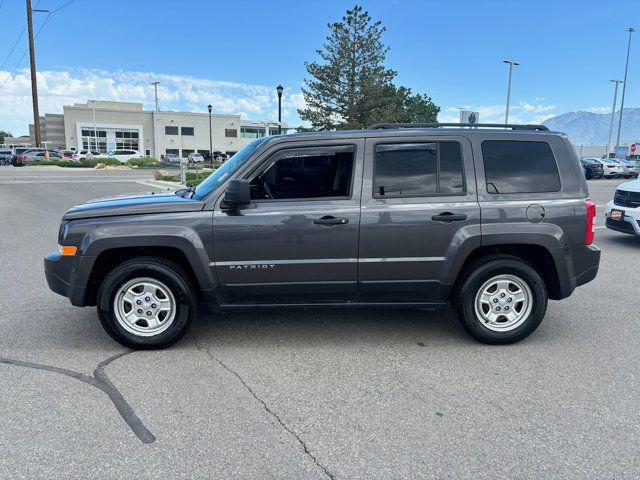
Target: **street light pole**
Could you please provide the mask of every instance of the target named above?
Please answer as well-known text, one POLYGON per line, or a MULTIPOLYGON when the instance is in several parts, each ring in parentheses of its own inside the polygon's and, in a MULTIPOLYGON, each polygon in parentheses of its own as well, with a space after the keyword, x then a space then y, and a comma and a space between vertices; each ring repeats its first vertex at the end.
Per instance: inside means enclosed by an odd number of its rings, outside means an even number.
MULTIPOLYGON (((94 143, 95 151, 99 151, 98 148, 98 144, 97 127, 96 123, 95 106, 96 100, 92 100, 92 110, 93 116, 94 136, 94 143)), ((89 141, 89 151, 91 151, 91 146, 89 141)))
POLYGON ((158 116, 159 112, 158 107, 158 88, 159 80, 151 83, 154 87, 155 101, 155 108, 154 131, 154 148, 155 152, 154 152, 156 160, 160 160, 159 133, 158 120, 159 122, 158 116))
POLYGON ((511 92, 512 74, 512 70, 514 65, 516 66, 520 64, 513 60, 504 60, 503 63, 509 64, 508 86, 507 93, 506 107, 505 118, 505 124, 508 124, 509 113, 510 101, 511 92))
POLYGON ((282 101, 283 87, 279 84, 276 89, 277 90, 278 100, 278 133, 280 136, 282 132, 281 119, 281 109, 282 101))
POLYGON ((212 106, 210 103, 207 108, 208 108, 209 116, 209 135, 210 145, 209 154, 212 166, 213 168, 213 161, 212 140, 212 106))
POLYGON ((611 148, 613 132, 614 119, 615 115, 615 109, 617 101, 617 96, 619 83, 625 83, 621 80, 609 80, 615 84, 613 104, 611 113, 610 126, 609 138, 607 146, 607 153, 608 155, 611 148))
POLYGON ((620 142, 622 124, 624 103, 626 89, 627 83, 627 76, 629 60, 631 40, 631 36, 635 29, 631 27, 626 30, 629 32, 629 36, 627 54, 626 58, 625 71, 623 83, 623 87, 621 101, 621 106, 620 110, 618 130, 617 134, 616 147, 618 147, 620 142))

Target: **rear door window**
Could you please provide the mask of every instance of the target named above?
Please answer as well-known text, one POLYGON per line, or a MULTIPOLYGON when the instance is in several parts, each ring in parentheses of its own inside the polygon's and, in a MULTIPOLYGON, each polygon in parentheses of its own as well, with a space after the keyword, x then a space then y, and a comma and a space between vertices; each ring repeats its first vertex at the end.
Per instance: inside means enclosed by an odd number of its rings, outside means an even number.
POLYGON ((486 181, 487 191, 492 194, 541 193, 559 191, 561 186, 557 164, 550 146, 547 142, 535 141, 522 141, 488 140, 482 142, 482 150, 486 181))
POLYGON ((411 197, 419 197, 445 195, 465 195, 465 188, 463 176, 463 163, 460 143, 453 141, 443 141, 441 142, 393 144, 380 144, 376 146, 374 169, 374 198, 411 197))

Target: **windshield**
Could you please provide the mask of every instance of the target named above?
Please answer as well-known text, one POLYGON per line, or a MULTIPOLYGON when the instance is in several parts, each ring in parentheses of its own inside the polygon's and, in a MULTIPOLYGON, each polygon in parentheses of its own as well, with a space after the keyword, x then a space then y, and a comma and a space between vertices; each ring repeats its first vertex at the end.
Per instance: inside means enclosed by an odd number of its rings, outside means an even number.
POLYGON ((252 142, 245 146, 229 159, 197 187, 192 197, 198 200, 202 200, 232 175, 253 153, 265 141, 270 137, 265 137, 252 142))

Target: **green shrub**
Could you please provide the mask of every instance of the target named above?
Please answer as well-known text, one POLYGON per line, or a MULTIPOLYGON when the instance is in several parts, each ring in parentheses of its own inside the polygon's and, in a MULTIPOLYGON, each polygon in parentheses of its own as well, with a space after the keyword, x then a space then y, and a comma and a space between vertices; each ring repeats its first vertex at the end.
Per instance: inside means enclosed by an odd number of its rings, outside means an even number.
MULTIPOLYGON (((209 176, 212 172, 208 172, 200 173, 196 179, 196 174, 191 172, 187 172, 186 177, 186 183, 189 185, 197 185, 209 176)), ((159 178, 163 181, 168 181, 170 182, 179 181, 180 177, 180 173, 173 175, 166 175, 159 178)))
POLYGON ((126 164, 132 167, 153 167, 158 165, 158 161, 154 158, 150 157, 146 157, 142 158, 134 158, 127 160, 126 164))
POLYGON ((56 161, 48 160, 50 161, 40 160, 29 161, 28 165, 33 166, 56 166, 70 168, 91 168, 96 165, 89 165, 82 162, 77 162, 65 160, 56 161))
POLYGON ((93 159, 89 160, 90 159, 82 160, 80 161, 83 162, 89 162, 93 163, 93 167, 94 166, 99 163, 101 163, 105 165, 123 165, 123 162, 115 158, 111 157, 94 157, 93 159))

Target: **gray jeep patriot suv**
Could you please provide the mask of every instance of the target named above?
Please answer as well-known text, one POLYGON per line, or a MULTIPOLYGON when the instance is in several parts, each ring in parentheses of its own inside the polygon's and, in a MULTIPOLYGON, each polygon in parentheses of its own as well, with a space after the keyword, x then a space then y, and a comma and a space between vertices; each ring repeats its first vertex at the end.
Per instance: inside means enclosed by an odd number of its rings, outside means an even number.
POLYGON ((590 200, 581 166, 566 136, 534 125, 380 124, 366 130, 295 134, 261 138, 243 148, 197 187, 166 194, 101 200, 74 207, 63 216, 58 235, 59 251, 44 258, 48 286, 78 306, 96 306, 102 325, 115 340, 130 348, 163 348, 184 336, 200 302, 217 311, 251 307, 312 306, 408 306, 433 310, 445 307, 450 300, 464 329, 475 338, 485 343, 504 344, 520 341, 536 329, 545 314, 548 299, 560 300, 596 276, 601 251, 593 245, 595 206, 590 200))

